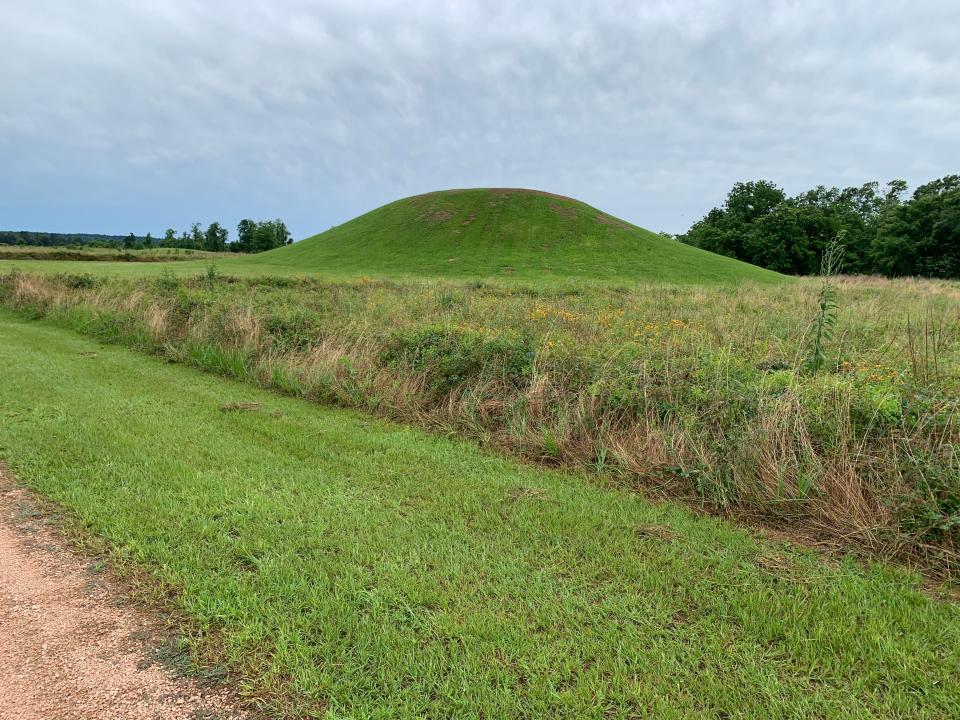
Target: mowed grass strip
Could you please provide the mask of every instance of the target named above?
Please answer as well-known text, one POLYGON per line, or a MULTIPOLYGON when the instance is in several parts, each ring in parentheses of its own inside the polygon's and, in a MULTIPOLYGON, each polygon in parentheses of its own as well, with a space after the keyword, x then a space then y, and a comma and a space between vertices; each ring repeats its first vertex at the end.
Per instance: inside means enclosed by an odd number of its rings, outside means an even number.
POLYGON ((599 485, 577 475, 535 470, 484 454, 468 443, 435 437, 345 411, 323 408, 95 343, 65 331, 0 312, 0 455, 20 479, 69 510, 89 531, 103 538, 116 556, 176 590, 175 600, 195 637, 215 639, 223 661, 245 679, 247 692, 268 698, 289 715, 340 718, 455 717, 851 717, 943 718, 960 716, 960 607, 923 596, 915 576, 879 565, 864 569, 851 562, 828 564, 809 554, 760 541, 725 523, 599 485))

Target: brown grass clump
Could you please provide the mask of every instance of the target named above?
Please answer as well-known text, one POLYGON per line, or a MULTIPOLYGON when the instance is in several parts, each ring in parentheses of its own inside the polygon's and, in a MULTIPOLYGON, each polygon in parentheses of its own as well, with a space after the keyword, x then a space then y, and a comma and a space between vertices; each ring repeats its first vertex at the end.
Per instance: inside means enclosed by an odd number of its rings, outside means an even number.
POLYGON ((227 403, 220 406, 219 410, 223 412, 248 411, 261 409, 264 404, 260 402, 240 401, 238 402, 227 403))

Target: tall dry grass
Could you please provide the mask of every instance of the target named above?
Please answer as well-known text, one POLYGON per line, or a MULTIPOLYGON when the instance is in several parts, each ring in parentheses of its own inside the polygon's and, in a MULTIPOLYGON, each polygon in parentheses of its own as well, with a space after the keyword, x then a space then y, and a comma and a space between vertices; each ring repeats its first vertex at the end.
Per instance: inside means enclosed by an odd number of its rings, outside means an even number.
POLYGON ((951 283, 838 278, 840 313, 834 340, 824 348, 826 370, 815 374, 802 370, 809 321, 815 311, 816 285, 801 282, 785 286, 726 289, 652 287, 621 291, 588 287, 550 291, 500 286, 377 282, 325 283, 305 280, 177 281, 175 289, 147 281, 96 281, 11 274, 0 280, 1 302, 93 335, 314 400, 353 407, 439 431, 459 433, 537 462, 602 472, 624 484, 683 496, 710 507, 823 538, 857 544, 884 555, 922 556, 946 572, 957 568, 960 529, 959 288, 951 283))

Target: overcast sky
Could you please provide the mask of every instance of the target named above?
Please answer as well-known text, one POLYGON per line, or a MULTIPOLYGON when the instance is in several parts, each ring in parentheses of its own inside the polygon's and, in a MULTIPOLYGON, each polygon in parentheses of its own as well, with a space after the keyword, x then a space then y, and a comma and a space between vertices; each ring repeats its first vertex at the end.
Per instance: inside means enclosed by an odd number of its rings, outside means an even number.
POLYGON ((525 186, 570 195, 654 230, 681 231, 716 204, 736 180, 767 178, 795 193, 819 183, 840 186, 901 177, 914 184, 960 170, 960 4, 959 0, 750 2, 505 2, 481 0, 191 2, 184 0, 0 0, 0 229, 153 234, 219 219, 233 229, 240 218, 284 218, 299 239, 399 197, 445 187, 525 186))

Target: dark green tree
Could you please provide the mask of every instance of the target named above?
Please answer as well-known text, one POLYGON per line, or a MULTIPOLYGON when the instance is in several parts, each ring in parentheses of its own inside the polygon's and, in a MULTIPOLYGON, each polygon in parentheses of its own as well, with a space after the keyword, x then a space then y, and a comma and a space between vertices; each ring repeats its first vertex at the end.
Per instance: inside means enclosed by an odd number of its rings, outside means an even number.
POLYGON ((960 205, 960 175, 951 175, 921 186, 905 202, 906 184, 903 180, 891 180, 882 191, 877 181, 843 189, 820 186, 790 198, 769 181, 737 183, 728 195, 723 207, 714 209, 677 239, 705 249, 785 273, 814 275, 820 267, 822 258, 832 238, 844 235, 846 254, 845 269, 849 272, 960 277, 958 214, 960 205))
POLYGON ((685 235, 679 236, 680 240, 712 252, 748 261, 747 240, 752 224, 774 210, 785 198, 784 191, 771 182, 763 180, 736 183, 728 195, 722 208, 714 208, 700 221, 694 224, 685 235))
POLYGON ((950 278, 960 277, 960 175, 950 175, 918 187, 907 202, 889 204, 878 220, 877 231, 872 246, 873 261, 881 273, 893 276, 917 275, 950 278))
POLYGON ((237 230, 237 241, 231 245, 231 250, 238 252, 251 252, 254 245, 254 237, 256 233, 257 225, 255 221, 248 219, 242 219, 238 225, 237 230))
POLYGON ((277 248, 292 242, 292 238, 284 222, 280 219, 257 222, 246 218, 238 224, 238 237, 237 242, 233 243, 230 249, 239 252, 245 252, 254 253, 263 252, 277 248))
POLYGON ((226 250, 226 246, 228 239, 228 231, 217 222, 213 222, 208 227, 205 233, 203 246, 205 250, 216 252, 222 252, 226 250))

